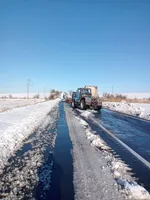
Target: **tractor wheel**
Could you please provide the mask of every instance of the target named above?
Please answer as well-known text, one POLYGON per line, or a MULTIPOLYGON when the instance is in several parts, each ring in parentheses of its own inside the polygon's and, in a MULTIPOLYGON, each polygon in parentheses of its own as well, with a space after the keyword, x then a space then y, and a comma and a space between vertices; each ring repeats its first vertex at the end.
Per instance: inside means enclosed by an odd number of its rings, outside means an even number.
POLYGON ((82 110, 85 110, 86 108, 85 100, 83 98, 80 103, 80 106, 82 110))
POLYGON ((75 103, 76 102, 72 101, 72 108, 75 109, 76 107, 75 103))
POLYGON ((96 111, 100 111, 102 108, 102 106, 98 106, 95 108, 96 111))

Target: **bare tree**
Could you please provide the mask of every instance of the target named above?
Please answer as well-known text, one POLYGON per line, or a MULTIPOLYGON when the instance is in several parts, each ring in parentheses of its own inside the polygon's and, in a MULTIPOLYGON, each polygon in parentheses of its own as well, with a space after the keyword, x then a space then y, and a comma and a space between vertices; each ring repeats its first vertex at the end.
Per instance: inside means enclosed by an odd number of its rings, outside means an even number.
POLYGON ((35 94, 33 98, 39 99, 40 97, 39 93, 38 95, 37 93, 36 96, 35 94))
POLYGON ((12 99, 13 98, 12 94, 9 94, 9 98, 12 99))

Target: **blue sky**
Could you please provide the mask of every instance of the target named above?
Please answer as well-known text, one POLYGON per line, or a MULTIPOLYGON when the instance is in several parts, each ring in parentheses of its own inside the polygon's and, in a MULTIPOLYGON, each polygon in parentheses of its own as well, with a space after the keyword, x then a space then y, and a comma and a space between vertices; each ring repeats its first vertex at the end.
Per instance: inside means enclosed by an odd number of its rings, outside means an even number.
POLYGON ((0 0, 0 93, 4 92, 8 93, 15 92, 25 92, 27 79, 31 78, 33 86, 31 88, 31 92, 39 92, 44 90, 48 91, 52 88, 65 91, 86 85, 98 85, 100 91, 107 92, 111 92, 113 85, 115 92, 150 92, 150 1, 146 0, 117 0, 113 1, 89 0, 52 0, 42 1, 24 0, 12 1, 0 0))

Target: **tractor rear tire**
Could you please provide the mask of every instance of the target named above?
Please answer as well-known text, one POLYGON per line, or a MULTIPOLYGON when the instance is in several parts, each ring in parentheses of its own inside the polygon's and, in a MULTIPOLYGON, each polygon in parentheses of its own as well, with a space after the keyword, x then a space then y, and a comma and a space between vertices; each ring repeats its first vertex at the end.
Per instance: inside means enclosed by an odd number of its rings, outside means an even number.
POLYGON ((80 103, 80 108, 83 110, 87 109, 86 108, 85 100, 83 98, 80 103))
POLYGON ((95 108, 96 111, 100 111, 102 108, 102 106, 98 106, 95 108))
POLYGON ((76 108, 75 101, 72 101, 72 108, 75 109, 76 108))

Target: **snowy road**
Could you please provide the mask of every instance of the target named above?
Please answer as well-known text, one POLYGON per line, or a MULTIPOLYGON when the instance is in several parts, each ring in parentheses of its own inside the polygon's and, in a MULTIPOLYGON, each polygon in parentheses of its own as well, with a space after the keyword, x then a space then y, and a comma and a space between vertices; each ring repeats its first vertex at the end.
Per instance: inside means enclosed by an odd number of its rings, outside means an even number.
POLYGON ((67 105, 65 108, 69 131, 70 137, 72 141, 73 145, 74 177, 74 178, 75 200, 95 200, 99 199, 104 200, 119 200, 123 199, 111 174, 110 170, 107 166, 107 162, 108 161, 104 160, 104 155, 102 154, 90 145, 89 141, 86 140, 86 137, 84 133, 85 131, 72 111, 67 105))
MULTIPOLYGON (((149 163, 149 145, 150 139, 149 126, 150 124, 140 120, 133 119, 105 109, 99 113, 90 111, 72 110, 69 105, 62 102, 59 105, 55 102, 52 107, 47 108, 48 102, 35 107, 37 110, 33 113, 36 117, 41 105, 45 114, 41 124, 30 134, 26 138, 23 142, 22 148, 19 148, 13 156, 8 161, 0 177, 0 199, 9 200, 13 199, 20 200, 24 199, 29 200, 45 200, 49 199, 64 200, 95 200, 99 199, 104 200, 143 199, 148 200, 150 197, 143 187, 138 186, 143 184, 145 188, 150 191, 149 183, 150 181, 150 172, 148 167, 129 151, 107 133, 101 126, 108 130, 116 137, 128 145, 149 163)), ((28 113, 27 107, 22 109, 28 113)), ((14 122, 18 125, 18 120, 16 122, 14 117, 14 122)))
POLYGON ((135 175, 132 175, 137 178, 138 183, 144 185, 150 192, 150 185, 149 187, 150 179, 150 122, 141 120, 143 119, 138 119, 126 116, 126 115, 114 112, 106 109, 101 109, 103 110, 99 113, 89 111, 85 111, 77 110, 77 113, 83 117, 100 136, 112 149, 117 156, 118 156, 132 169, 131 173, 135 175))

